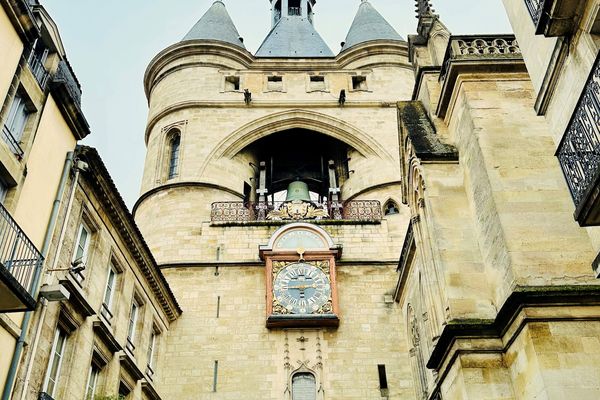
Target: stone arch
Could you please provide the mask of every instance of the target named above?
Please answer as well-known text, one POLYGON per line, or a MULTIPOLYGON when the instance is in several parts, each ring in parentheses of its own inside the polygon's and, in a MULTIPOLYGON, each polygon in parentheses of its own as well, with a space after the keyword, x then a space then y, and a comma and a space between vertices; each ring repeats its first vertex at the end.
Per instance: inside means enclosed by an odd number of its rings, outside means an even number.
POLYGON ((347 144, 364 156, 376 156, 391 160, 395 158, 382 146, 376 142, 366 133, 342 120, 317 112, 297 109, 293 109, 268 115, 253 121, 236 130, 217 146, 210 158, 226 157, 232 158, 249 145, 262 138, 281 131, 297 128, 312 130, 319 133, 330 136, 347 144))

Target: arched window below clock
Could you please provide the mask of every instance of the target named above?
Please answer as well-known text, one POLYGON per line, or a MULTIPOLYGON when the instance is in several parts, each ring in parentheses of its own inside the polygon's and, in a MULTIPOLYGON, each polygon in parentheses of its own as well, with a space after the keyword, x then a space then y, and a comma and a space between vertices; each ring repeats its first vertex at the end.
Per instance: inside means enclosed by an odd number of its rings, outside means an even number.
POLYGON ((399 214, 400 213, 399 208, 395 201, 391 200, 387 201, 384 207, 384 215, 386 216, 399 214))
POLYGON ((292 380, 292 400, 316 400, 316 395, 317 391, 316 384, 316 379, 314 374, 307 372, 300 372, 293 375, 292 380))

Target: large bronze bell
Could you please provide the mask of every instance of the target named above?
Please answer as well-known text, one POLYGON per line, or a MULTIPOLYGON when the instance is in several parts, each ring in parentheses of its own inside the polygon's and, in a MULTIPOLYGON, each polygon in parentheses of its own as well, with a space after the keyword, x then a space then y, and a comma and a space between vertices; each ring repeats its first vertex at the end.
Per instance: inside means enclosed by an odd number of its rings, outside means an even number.
POLYGON ((287 192, 286 202, 292 201, 296 201, 311 202, 308 185, 304 182, 299 180, 289 184, 287 192))

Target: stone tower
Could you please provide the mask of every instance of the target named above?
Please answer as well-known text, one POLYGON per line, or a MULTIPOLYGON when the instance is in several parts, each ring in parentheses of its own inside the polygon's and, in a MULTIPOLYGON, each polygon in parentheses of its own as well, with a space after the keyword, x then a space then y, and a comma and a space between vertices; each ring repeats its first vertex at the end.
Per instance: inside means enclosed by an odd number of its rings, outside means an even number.
POLYGON ((163 50, 151 61, 144 78, 150 107, 146 134, 147 152, 141 196, 134 209, 137 221, 184 311, 159 352, 161 369, 156 375, 164 399, 348 399, 413 398, 405 327, 393 299, 398 259, 410 214, 401 204, 397 101, 410 100, 415 81, 406 43, 367 0, 363 0, 340 52, 335 56, 315 30, 313 12, 315 0, 272 0, 272 29, 255 55, 248 52, 222 1, 216 1, 182 41, 163 50))

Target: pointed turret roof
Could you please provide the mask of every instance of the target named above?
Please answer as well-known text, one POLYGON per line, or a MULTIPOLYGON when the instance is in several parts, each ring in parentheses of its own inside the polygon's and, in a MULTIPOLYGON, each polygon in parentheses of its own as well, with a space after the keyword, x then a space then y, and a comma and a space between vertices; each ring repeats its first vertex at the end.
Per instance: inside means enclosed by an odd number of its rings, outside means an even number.
POLYGON ((256 53, 256 57, 279 57, 302 58, 329 57, 334 57, 333 53, 308 19, 304 17, 294 16, 282 17, 273 28, 264 41, 256 53))
POLYGON ((374 7, 370 4, 368 0, 362 0, 357 13, 349 31, 341 51, 343 51, 361 43, 374 40, 391 40, 402 41, 403 39, 396 31, 374 7))
POLYGON ((213 3, 213 4, 182 40, 182 41, 193 40, 213 40, 226 42, 240 47, 245 49, 243 42, 223 2, 218 0, 213 3))

